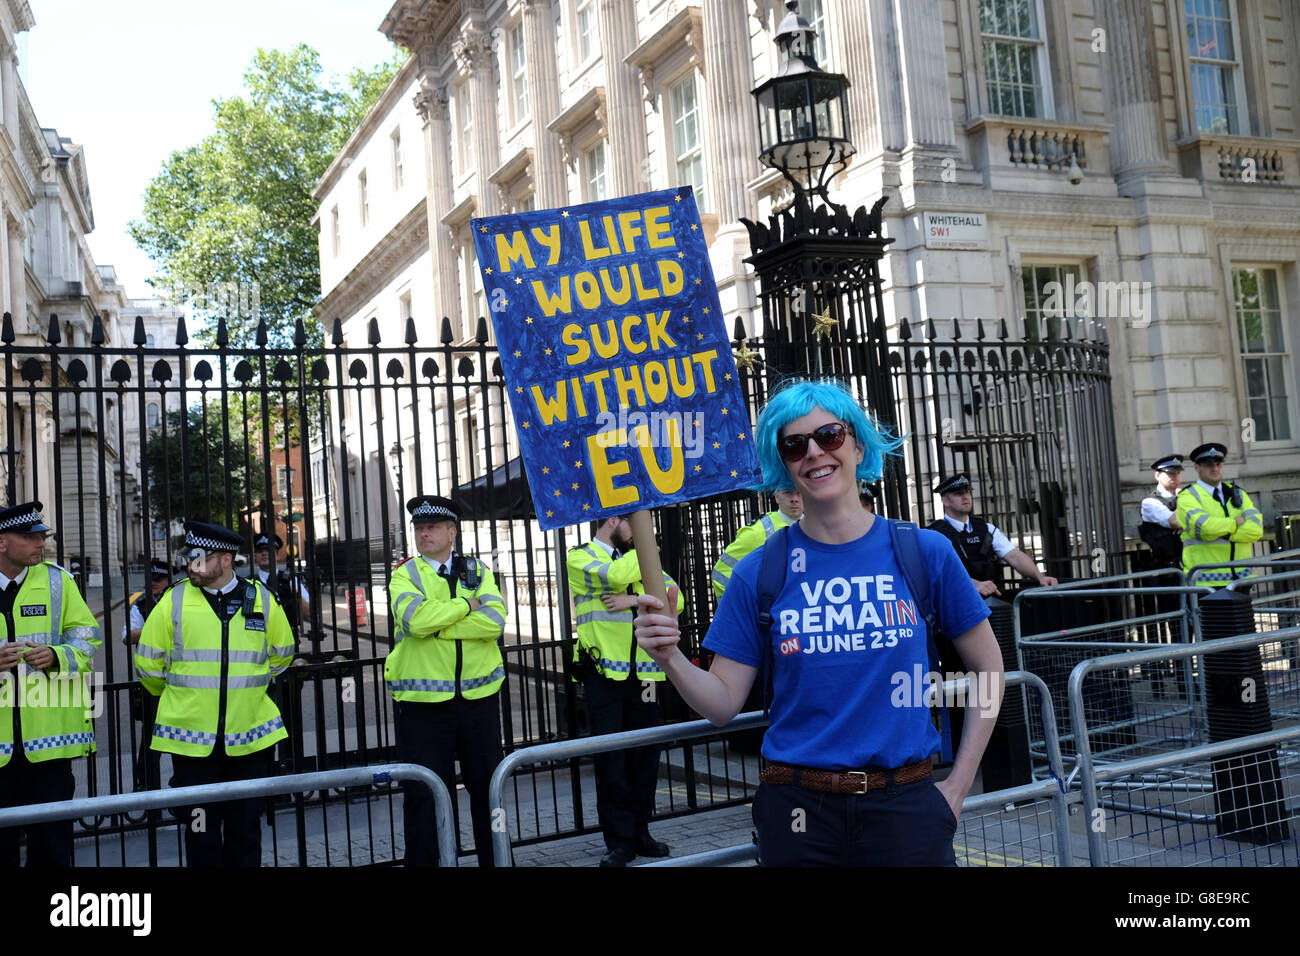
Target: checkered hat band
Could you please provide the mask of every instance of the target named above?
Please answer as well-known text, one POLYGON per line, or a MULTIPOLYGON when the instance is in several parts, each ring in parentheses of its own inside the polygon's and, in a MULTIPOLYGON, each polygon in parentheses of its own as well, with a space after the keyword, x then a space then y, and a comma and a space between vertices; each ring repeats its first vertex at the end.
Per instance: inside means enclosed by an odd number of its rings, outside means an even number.
POLYGON ((209 551, 231 551, 236 550, 235 546, 228 542, 197 535, 192 533, 187 533, 185 542, 186 546, 209 551))
POLYGON ((11 517, 0 523, 0 532, 9 528, 36 523, 44 523, 43 518, 40 512, 34 510, 26 514, 11 517))
POLYGON ((432 504, 426 502, 417 506, 412 513, 412 518, 440 517, 452 520, 456 520, 457 516, 450 510, 442 506, 432 504))

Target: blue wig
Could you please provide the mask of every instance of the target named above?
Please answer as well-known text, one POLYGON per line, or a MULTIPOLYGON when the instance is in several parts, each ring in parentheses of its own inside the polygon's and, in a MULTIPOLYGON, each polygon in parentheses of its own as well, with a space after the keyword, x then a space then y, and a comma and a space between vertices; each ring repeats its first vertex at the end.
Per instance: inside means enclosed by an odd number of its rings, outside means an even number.
POLYGON ((876 481, 881 479, 885 454, 896 454, 903 440, 892 435, 869 416, 844 383, 834 379, 791 379, 777 387, 760 414, 756 430, 757 451, 764 481, 755 491, 771 492, 794 487, 792 476, 777 450, 777 439, 783 428, 791 422, 808 414, 815 408, 820 408, 852 427, 858 444, 864 448, 864 456, 856 471, 858 480, 876 481))

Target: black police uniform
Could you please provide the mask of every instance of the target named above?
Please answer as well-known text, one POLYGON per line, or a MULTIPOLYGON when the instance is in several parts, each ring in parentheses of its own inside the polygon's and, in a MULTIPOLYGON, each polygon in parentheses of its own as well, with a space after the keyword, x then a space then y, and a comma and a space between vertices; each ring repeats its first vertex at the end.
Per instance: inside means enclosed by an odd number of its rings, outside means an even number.
MULTIPOLYGON (((142 687, 137 684, 132 687, 131 698, 132 719, 141 723, 140 739, 133 772, 136 791, 159 789, 161 785, 160 768, 161 755, 150 746, 158 707, 158 698, 144 691, 142 687)), ((144 622, 158 604, 150 583, 135 599, 128 603, 125 630, 131 630, 131 609, 138 610, 144 622)), ((167 563, 155 559, 151 561, 150 581, 160 578, 171 579, 171 570, 167 563)))

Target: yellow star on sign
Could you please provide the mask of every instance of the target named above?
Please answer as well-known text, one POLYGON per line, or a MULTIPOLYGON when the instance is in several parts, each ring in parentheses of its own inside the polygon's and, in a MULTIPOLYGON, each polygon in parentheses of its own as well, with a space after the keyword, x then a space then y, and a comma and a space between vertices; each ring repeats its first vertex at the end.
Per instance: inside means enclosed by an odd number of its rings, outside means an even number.
POLYGON ((523 281, 522 277, 516 277, 515 280, 514 280, 516 284, 521 284, 523 281))
POLYGON ((545 474, 549 474, 549 467, 544 467, 543 469, 543 473, 545 474))
POLYGON ((567 210, 562 212, 562 217, 567 218, 569 217, 569 213, 567 210))
POLYGON ((579 468, 583 466, 581 460, 575 460, 574 465, 574 466, 579 468))
POLYGON ((694 231, 698 230, 698 224, 693 223, 691 226, 692 231, 694 231))
POLYGON ((518 358, 521 357, 522 353, 519 349, 514 352, 514 357, 518 358))
POLYGON ((720 448, 720 443, 716 441, 713 444, 713 448, 716 449, 720 448))
POLYGON ((734 478, 738 476, 738 472, 734 469, 730 471, 730 475, 733 479, 734 478))
POLYGON ((725 373, 725 380, 729 381, 733 378, 732 377, 731 373, 725 373))
POLYGON ((522 426, 525 430, 526 429, 530 428, 530 422, 524 422, 522 426))
POLYGON ((489 275, 493 274, 493 268, 489 267, 484 271, 489 275))
POLYGON ((725 408, 722 408, 721 412, 723 415, 727 415, 729 413, 728 409, 724 407, 725 408))
POLYGON ((545 353, 548 357, 549 356, 553 354, 553 350, 549 347, 545 349, 545 353))
POLYGON ((554 492, 554 496, 559 497, 561 496, 561 491, 557 488, 554 492))
POLYGON ((583 506, 583 510, 585 511, 590 509, 590 504, 584 504, 583 506))
POLYGON ((576 483, 573 483, 571 487, 575 491, 579 489, 579 484, 575 482, 576 483))
POLYGON ((703 314, 707 315, 710 311, 708 307, 703 308, 703 314))
POLYGON ((829 306, 822 313, 813 315, 814 320, 813 333, 818 337, 829 337, 831 328, 838 325, 838 321, 832 318, 829 313, 829 306))
POLYGON ((674 201, 678 202, 682 201, 682 196, 678 195, 674 197, 674 201))
POLYGON ((548 518, 553 516, 553 511, 547 509, 546 514, 548 518))
POLYGON ((523 392, 523 387, 521 386, 517 386, 516 389, 517 394, 522 394, 523 392))
POLYGON ((694 470, 698 473, 701 469, 701 466, 697 464, 697 465, 694 466, 694 470))
POLYGON ((742 432, 738 434, 738 438, 741 440, 745 440, 746 436, 747 435, 743 432, 742 432))
POLYGON ((690 324, 691 320, 690 317, 686 316, 688 317, 683 317, 683 320, 684 324, 690 324))
POLYGON ((681 259, 685 258, 685 253, 683 252, 679 252, 678 254, 678 258, 681 259))
POLYGON ((533 317, 526 317, 526 324, 533 324, 534 320, 533 317))
POLYGON ((740 349, 734 351, 734 357, 738 368, 751 368, 760 363, 759 353, 749 349, 747 342, 742 342, 740 349))
POLYGON ((485 234, 489 231, 488 230, 487 226, 481 226, 480 229, 481 233, 485 234))
POLYGON ((699 278, 694 279, 694 284, 701 284, 702 280, 699 278))
POLYGON ((570 446, 570 442, 566 439, 563 443, 563 447, 567 448, 568 447, 570 446))

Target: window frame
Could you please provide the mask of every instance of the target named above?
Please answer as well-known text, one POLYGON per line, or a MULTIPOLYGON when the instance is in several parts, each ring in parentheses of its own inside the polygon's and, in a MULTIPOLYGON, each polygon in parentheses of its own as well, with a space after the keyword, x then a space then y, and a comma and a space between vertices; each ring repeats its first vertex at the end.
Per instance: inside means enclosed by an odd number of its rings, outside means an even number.
MULTIPOLYGON (((1052 54, 1051 43, 1052 25, 1047 18, 1043 0, 1029 0, 1038 26, 1038 36, 1034 38, 984 33, 979 0, 972 0, 974 39, 976 43, 980 84, 978 95, 985 115, 1010 117, 1018 119, 1057 120, 1058 114, 1052 71, 1052 54), (992 99, 986 61, 986 41, 990 39, 997 42, 1022 46, 1034 44, 1041 108, 1033 115, 1002 113, 992 99)), ((989 0, 995 4, 1001 0, 989 0)))
POLYGON ((572 17, 573 49, 576 60, 572 68, 573 73, 580 72, 600 54, 598 10, 597 0, 572 0, 572 17), (590 13, 590 29, 585 35, 582 31, 582 15, 585 11, 590 13), (589 39, 589 48, 584 52, 582 48, 584 36, 589 39))
POLYGON ((580 155, 582 196, 584 202, 596 202, 609 198, 608 169, 608 156, 606 139, 600 138, 582 151, 580 155), (600 179, 601 195, 594 195, 592 188, 593 181, 589 171, 589 158, 595 155, 599 151, 601 160, 600 179))
POLYGON ((474 118, 468 79, 457 85, 455 94, 457 173, 463 175, 474 169, 474 158, 471 146, 474 128, 474 118))
POLYGON ((338 257, 341 249, 341 230, 339 208, 338 204, 334 204, 331 209, 330 213, 331 223, 331 235, 332 253, 334 257, 338 257))
MULTIPOLYGON (((1285 438, 1255 439, 1251 446, 1262 450, 1275 449, 1294 449, 1300 442, 1297 426, 1300 421, 1300 404, 1297 400, 1296 384, 1300 379, 1294 342, 1289 340, 1288 333, 1288 278, 1284 263, 1243 260, 1230 262, 1228 267, 1226 297, 1230 303, 1231 323, 1230 331, 1234 360, 1234 371, 1240 380, 1235 392, 1245 417, 1257 420, 1253 413, 1245 362, 1248 358, 1281 355, 1285 406, 1288 416, 1289 436, 1285 438), (1281 352, 1249 352, 1244 349, 1243 330, 1243 319, 1237 294, 1237 274, 1244 271, 1260 273, 1271 272, 1275 280, 1278 303, 1278 326, 1283 348, 1281 352)), ((1270 392, 1267 402, 1274 402, 1270 392)))
POLYGON ((369 210, 368 179, 367 170, 363 168, 357 175, 357 185, 359 220, 360 225, 363 229, 369 225, 369 210))
POLYGON ((393 128, 390 135, 393 182, 394 191, 400 190, 404 184, 404 168, 403 163, 401 129, 400 125, 393 128))
POLYGON ((1193 54, 1191 47, 1193 38, 1187 36, 1189 21, 1205 18, 1190 11, 1199 0, 1182 0, 1179 11, 1181 18, 1178 34, 1186 63, 1185 68, 1190 126, 1194 135, 1221 135, 1248 136, 1252 134, 1248 100, 1246 96, 1245 42, 1238 5, 1234 0, 1223 0, 1228 12, 1227 23, 1234 54, 1234 60, 1214 59, 1193 54), (1235 129, 1230 113, 1228 129, 1202 129, 1199 122, 1195 72, 1196 65, 1206 65, 1221 69, 1230 66, 1232 85, 1232 108, 1235 112, 1235 129))
POLYGON ((694 186, 697 205, 701 213, 711 212, 712 208, 712 197, 709 188, 709 168, 701 84, 699 71, 692 66, 669 81, 663 90, 666 104, 664 128, 665 142, 665 156, 673 184, 694 186), (692 150, 683 151, 679 142, 676 93, 689 84, 692 89, 696 134, 696 143, 692 150), (701 180, 698 185, 684 181, 681 177, 681 167, 684 160, 688 162, 698 159, 701 180), (692 160, 690 153, 696 154, 692 160))
POLYGON ((517 125, 531 119, 531 91, 528 84, 528 65, 523 23, 521 19, 509 26, 506 31, 510 74, 508 78, 512 125, 517 125))

